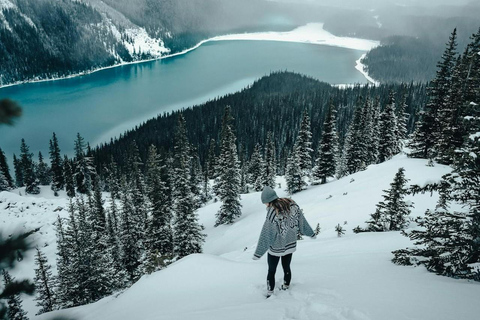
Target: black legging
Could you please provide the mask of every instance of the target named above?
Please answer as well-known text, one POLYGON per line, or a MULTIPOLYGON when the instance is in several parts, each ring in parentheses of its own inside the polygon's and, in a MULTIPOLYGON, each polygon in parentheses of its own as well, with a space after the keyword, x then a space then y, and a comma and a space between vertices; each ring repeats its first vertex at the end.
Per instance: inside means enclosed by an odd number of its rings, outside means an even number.
MULTIPOLYGON (((268 264, 267 286, 269 291, 273 291, 275 286, 275 276, 276 270, 280 257, 268 254, 267 258, 268 264)), ((284 283, 289 286, 291 279, 291 272, 290 265, 292 258, 292 253, 281 257, 282 265, 284 272, 284 283)))

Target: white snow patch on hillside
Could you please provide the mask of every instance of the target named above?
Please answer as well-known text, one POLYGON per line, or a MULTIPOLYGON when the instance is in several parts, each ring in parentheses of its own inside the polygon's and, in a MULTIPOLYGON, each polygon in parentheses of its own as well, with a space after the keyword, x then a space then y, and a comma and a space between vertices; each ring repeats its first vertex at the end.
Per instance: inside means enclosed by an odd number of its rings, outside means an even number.
MULTIPOLYGON (((402 154, 385 163, 369 166, 367 170, 318 186, 313 186, 293 196, 313 228, 319 223, 322 230, 316 240, 308 239, 300 241, 292 262, 292 282, 290 291, 277 291, 268 301, 264 298, 267 267, 265 255, 259 262, 251 259, 265 216, 265 207, 260 200, 260 192, 242 195, 242 215, 233 225, 213 227, 220 202, 212 203, 198 210, 200 222, 204 225, 207 236, 203 254, 189 256, 161 271, 145 276, 123 293, 110 296, 92 304, 34 317, 37 310, 32 299, 24 297, 24 306, 32 319, 46 319, 63 315, 81 320, 180 319, 210 320, 237 319, 277 319, 391 320, 420 319, 424 320, 477 319, 480 309, 477 299, 480 294, 480 283, 453 279, 429 273, 422 267, 402 267, 391 263, 391 251, 413 245, 410 241, 398 232, 353 234, 352 229, 358 225, 362 226, 382 199, 383 190, 389 188, 398 167, 404 167, 409 183, 423 185, 428 181, 438 181, 442 175, 451 171, 449 167, 437 164, 433 167, 426 166, 428 160, 410 159, 402 154), (346 231, 345 236, 338 238, 334 229, 340 223, 346 231)), ((51 264, 55 264, 55 236, 54 223, 57 215, 66 216, 67 199, 64 193, 56 199, 48 187, 43 187, 39 196, 24 196, 23 189, 0 193, 0 215, 1 229, 9 232, 19 227, 23 230, 41 226, 41 233, 36 233, 33 239, 43 247, 51 264), (55 212, 59 206, 65 209, 55 212)), ((426 209, 435 207, 438 195, 422 194, 406 197, 415 204, 411 217, 422 215, 426 209)), ((33 253, 29 252, 14 274, 17 278, 33 277, 33 253)), ((276 180, 282 186, 275 190, 281 196, 285 196, 285 180, 281 177, 276 180)), ((279 265, 277 273, 277 286, 281 283, 282 271, 279 265)))
POLYGON ((261 32, 255 33, 233 34, 215 37, 208 40, 209 41, 236 40, 252 40, 275 41, 295 42, 316 44, 341 47, 358 50, 362 50, 367 51, 379 45, 379 41, 347 37, 338 37, 323 29, 323 23, 310 23, 308 24, 297 28, 291 31, 285 32, 261 32))
POLYGON ((3 9, 16 8, 16 7, 11 1, 7 0, 0 0, 0 9, 3 9))
POLYGON ((154 39, 150 37, 144 28, 133 28, 125 30, 125 34, 133 39, 133 44, 126 41, 123 42, 125 46, 131 55, 135 54, 143 53, 147 53, 151 55, 155 58, 159 58, 164 54, 170 52, 170 49, 165 48, 163 41, 160 39, 154 39))

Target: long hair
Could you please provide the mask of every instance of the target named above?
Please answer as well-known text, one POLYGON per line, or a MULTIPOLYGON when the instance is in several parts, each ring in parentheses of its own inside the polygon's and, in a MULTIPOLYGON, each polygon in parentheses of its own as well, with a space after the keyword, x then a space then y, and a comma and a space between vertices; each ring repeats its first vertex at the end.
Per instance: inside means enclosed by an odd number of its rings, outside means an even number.
POLYGON ((281 211, 282 212, 285 214, 290 214, 291 205, 295 203, 292 199, 286 198, 278 198, 270 202, 269 206, 272 206, 275 210, 278 215, 281 211))

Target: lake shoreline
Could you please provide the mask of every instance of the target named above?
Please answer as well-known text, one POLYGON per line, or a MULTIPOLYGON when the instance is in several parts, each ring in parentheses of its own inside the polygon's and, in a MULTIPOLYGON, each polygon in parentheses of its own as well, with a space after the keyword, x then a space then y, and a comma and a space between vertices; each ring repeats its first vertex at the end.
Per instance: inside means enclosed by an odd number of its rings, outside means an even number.
MULTIPOLYGON (((185 50, 156 58, 127 62, 123 62, 109 66, 95 69, 88 71, 84 71, 63 77, 34 80, 19 81, 14 83, 4 85, 0 85, 0 90, 4 88, 26 84, 40 83, 44 82, 65 80, 88 75, 105 70, 124 66, 151 62, 175 57, 183 55, 197 49, 205 43, 217 41, 278 41, 319 45, 333 46, 350 49, 364 50, 370 48, 380 45, 378 41, 369 40, 357 38, 337 37, 323 29, 323 23, 311 23, 286 32, 265 32, 234 34, 230 34, 209 38, 201 41, 194 46, 185 50), (361 49, 357 47, 364 45, 361 49)), ((355 68, 364 75, 366 79, 374 84, 378 84, 378 82, 371 78, 364 69, 360 61, 365 55, 364 53, 356 62, 355 68)))

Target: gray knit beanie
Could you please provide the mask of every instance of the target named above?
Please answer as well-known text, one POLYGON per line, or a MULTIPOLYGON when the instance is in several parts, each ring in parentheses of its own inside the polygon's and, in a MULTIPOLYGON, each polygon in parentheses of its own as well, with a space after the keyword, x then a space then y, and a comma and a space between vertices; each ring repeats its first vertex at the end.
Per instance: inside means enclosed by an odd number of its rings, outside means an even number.
POLYGON ((266 185, 263 189, 261 196, 261 200, 263 204, 271 202, 276 199, 279 198, 276 193, 271 187, 267 186, 266 185))

